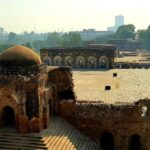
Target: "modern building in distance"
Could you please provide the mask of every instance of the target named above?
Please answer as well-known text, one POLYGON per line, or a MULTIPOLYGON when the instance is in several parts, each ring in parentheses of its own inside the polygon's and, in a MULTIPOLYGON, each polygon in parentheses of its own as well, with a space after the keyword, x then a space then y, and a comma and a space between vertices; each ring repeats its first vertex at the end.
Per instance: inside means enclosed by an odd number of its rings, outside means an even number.
POLYGON ((0 40, 2 41, 7 39, 7 34, 2 26, 1 28, 0 26, 0 40))
POLYGON ((115 16, 115 26, 109 27, 108 26, 107 31, 109 31, 116 32, 119 27, 123 25, 124 25, 124 16, 122 15, 117 15, 119 16, 115 16))
POLYGON ((103 36, 108 36, 113 34, 113 31, 97 31, 94 29, 84 29, 81 31, 71 31, 68 33, 76 33, 80 35, 83 41, 90 41, 103 36))
POLYGON ((124 16, 120 15, 116 16, 115 17, 115 27, 117 27, 117 28, 123 25, 124 25, 124 16))

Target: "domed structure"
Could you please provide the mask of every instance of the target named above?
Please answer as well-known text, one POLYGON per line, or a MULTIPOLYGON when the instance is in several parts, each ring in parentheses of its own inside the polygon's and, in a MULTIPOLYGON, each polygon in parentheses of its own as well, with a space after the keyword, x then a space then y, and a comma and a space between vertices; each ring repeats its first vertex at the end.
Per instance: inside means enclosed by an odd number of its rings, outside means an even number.
POLYGON ((40 57, 32 50, 26 47, 18 45, 19 46, 16 46, 9 48, 4 52, 0 55, 0 66, 6 67, 11 66, 25 66, 40 65, 42 63, 40 57))

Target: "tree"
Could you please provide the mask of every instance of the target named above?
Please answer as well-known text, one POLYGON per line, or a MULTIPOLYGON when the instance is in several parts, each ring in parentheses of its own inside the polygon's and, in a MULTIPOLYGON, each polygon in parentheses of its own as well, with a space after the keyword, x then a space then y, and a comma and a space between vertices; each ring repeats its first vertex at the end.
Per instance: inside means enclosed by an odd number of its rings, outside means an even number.
POLYGON ((33 46, 37 51, 41 51, 39 50, 46 47, 46 41, 42 41, 38 40, 37 41, 33 41, 33 46))
POLYGON ((0 44, 0 53, 4 52, 4 51, 10 47, 14 46, 14 45, 6 43, 4 44, 0 44))
POLYGON ((17 34, 13 32, 11 32, 8 34, 8 38, 9 42, 14 43, 17 41, 17 34))
POLYGON ((27 47, 32 49, 32 46, 30 42, 28 42, 24 45, 27 47))
POLYGON ((135 37, 135 26, 132 24, 127 24, 129 25, 124 25, 119 27, 116 32, 115 35, 116 38, 119 39, 130 39, 128 38, 134 39, 135 37))
POLYGON ((55 32, 51 33, 49 33, 46 41, 46 46, 49 47, 58 47, 60 44, 60 37, 59 33, 55 32))
POLYGON ((82 45, 82 40, 80 35, 75 33, 65 33, 62 37, 61 46, 64 47, 78 47, 82 45))
POLYGON ((139 37, 141 42, 145 49, 146 49, 150 50, 150 25, 146 30, 142 30, 138 31, 139 37))

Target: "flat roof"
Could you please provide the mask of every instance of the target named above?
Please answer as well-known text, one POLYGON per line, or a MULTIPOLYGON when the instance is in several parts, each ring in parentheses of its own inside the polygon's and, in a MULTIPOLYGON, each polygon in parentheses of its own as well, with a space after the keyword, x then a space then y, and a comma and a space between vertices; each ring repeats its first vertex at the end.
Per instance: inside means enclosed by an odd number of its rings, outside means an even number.
POLYGON ((115 50, 116 48, 116 46, 115 45, 105 44, 100 44, 98 45, 92 45, 85 47, 72 47, 64 48, 58 47, 44 48, 40 50, 41 52, 48 51, 61 51, 59 52, 66 51, 76 51, 74 52, 78 51, 83 52, 84 50, 87 51, 87 50, 90 51, 90 50, 101 51, 106 50, 104 51, 109 50, 110 51, 111 50, 115 50))
POLYGON ((150 98, 150 70, 148 69, 113 69, 109 71, 73 71, 74 87, 74 88, 77 98, 78 101, 98 101, 110 104, 119 103, 132 103, 145 98, 150 98), (105 90, 105 86, 111 86, 111 90, 105 90), (113 77, 113 73, 117 73, 118 77, 113 77))

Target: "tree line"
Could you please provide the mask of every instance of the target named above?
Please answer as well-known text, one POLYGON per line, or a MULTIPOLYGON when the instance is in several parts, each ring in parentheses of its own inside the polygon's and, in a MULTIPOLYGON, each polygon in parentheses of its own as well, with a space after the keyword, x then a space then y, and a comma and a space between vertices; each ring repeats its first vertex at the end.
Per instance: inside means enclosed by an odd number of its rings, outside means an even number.
POLYGON ((10 32, 8 35, 8 40, 2 41, 0 41, 0 52, 1 52, 11 46, 20 44, 28 47, 38 51, 42 48, 57 47, 73 47, 78 46, 78 47, 82 46, 82 42, 83 42, 80 35, 79 34, 71 33, 66 33, 62 34, 57 32, 45 33, 45 38, 43 39, 36 39, 36 33, 35 35, 31 35, 35 33, 33 33, 27 36, 23 35, 19 35, 13 32, 10 32))
MULTIPOLYGON (((29 34, 24 34, 20 35, 13 32, 10 32, 8 35, 8 39, 4 41, 0 41, 0 52, 1 52, 11 46, 18 44, 24 45, 30 48, 34 49, 38 51, 42 48, 57 47, 77 47, 84 46, 85 42, 86 41, 83 41, 80 35, 76 33, 62 33, 56 32, 46 33, 44 36, 44 38, 36 38, 37 34, 33 32, 29 34)), ((107 44, 110 39, 115 39, 134 40, 140 42, 144 49, 150 50, 150 41, 149 43, 150 37, 150 25, 147 29, 139 30, 135 31, 135 27, 133 24, 130 24, 126 25, 120 26, 114 34, 106 36, 107 35, 102 36, 98 38, 93 39, 93 43, 107 44)))

